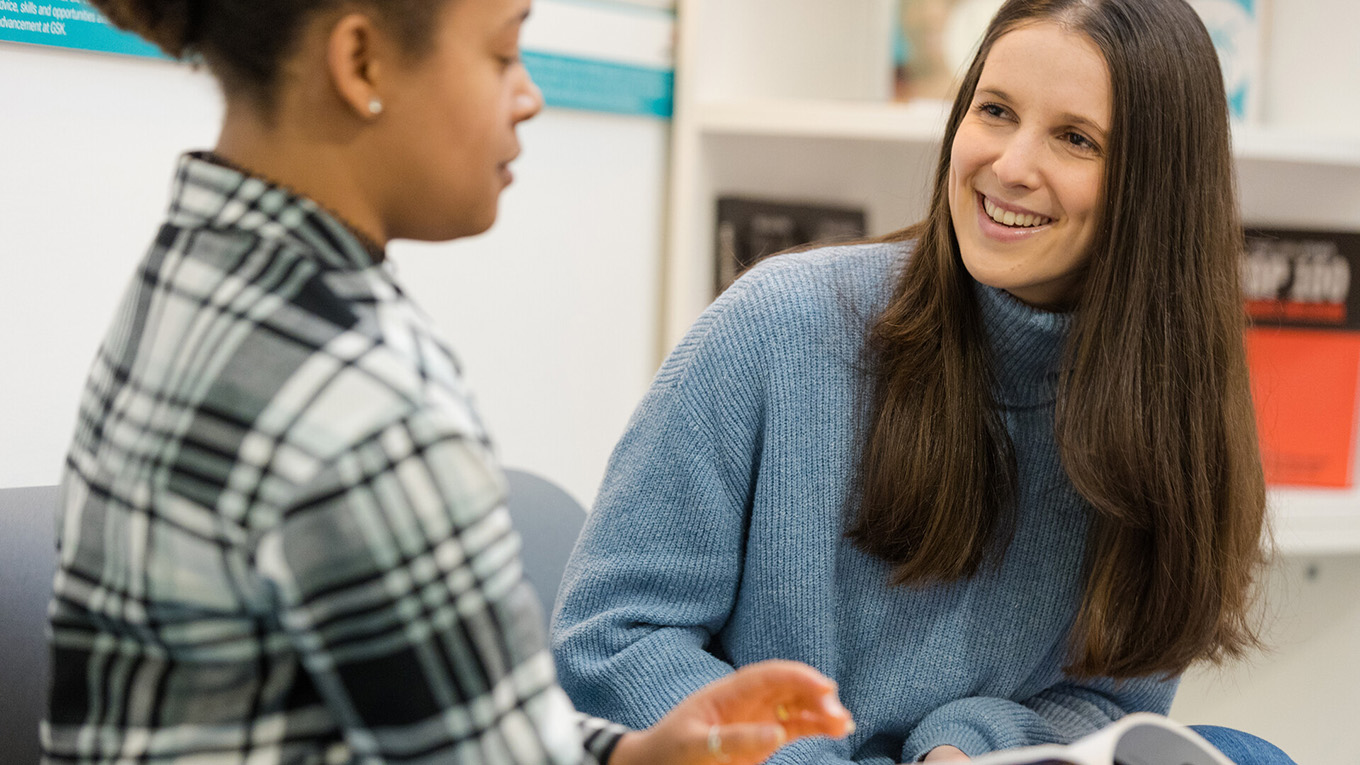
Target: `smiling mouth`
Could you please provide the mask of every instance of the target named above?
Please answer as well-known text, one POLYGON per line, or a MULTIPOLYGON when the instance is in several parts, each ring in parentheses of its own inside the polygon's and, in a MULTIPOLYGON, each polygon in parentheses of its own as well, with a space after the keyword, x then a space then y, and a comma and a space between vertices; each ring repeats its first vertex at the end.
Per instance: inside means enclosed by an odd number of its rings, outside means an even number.
POLYGON ((1012 228, 1034 228, 1052 223, 1054 219, 1036 215, 1026 214, 1018 214, 1014 212, 1002 209, 985 196, 980 194, 984 211, 989 218, 998 224, 1012 228))

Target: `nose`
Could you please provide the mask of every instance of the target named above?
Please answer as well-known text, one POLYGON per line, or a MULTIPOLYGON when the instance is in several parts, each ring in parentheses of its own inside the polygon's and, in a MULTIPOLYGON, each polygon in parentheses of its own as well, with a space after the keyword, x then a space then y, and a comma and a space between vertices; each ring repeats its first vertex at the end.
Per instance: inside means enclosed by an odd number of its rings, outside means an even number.
POLYGON ((1041 139, 1027 131, 1020 130, 1010 135, 1000 147, 1000 151, 992 165, 993 172, 1003 185, 1010 188, 1037 188, 1040 183, 1040 153, 1043 148, 1041 139))
POLYGON ((543 107, 544 103, 542 92, 533 80, 525 67, 519 67, 522 74, 522 82, 515 92, 513 107, 513 119, 517 123, 530 119, 539 113, 543 107))

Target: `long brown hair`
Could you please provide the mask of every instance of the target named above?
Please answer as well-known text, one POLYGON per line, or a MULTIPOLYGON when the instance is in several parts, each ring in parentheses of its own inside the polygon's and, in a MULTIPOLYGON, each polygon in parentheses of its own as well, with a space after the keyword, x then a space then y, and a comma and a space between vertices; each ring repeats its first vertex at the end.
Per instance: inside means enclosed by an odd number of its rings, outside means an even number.
POLYGON ((1249 619, 1252 586, 1261 564, 1265 498, 1243 343, 1244 311, 1239 281, 1242 234, 1236 202, 1226 99, 1214 47, 1196 13, 1182 0, 1009 0, 994 18, 963 81, 948 121, 927 219, 884 239, 917 243, 888 307, 871 327, 868 347, 873 389, 861 466, 862 499, 847 533, 859 547, 894 564, 893 584, 915 586, 969 577, 1004 553, 1014 523, 1018 473, 1011 443, 995 401, 985 330, 952 229, 947 188, 952 142, 972 100, 988 53, 1000 36, 1027 23, 1051 20, 1088 37, 1101 51, 1110 72, 1113 103, 1101 212, 1067 338, 1054 425, 1060 458, 1075 488, 1094 510, 1086 542, 1086 580, 1069 645, 1069 673, 1125 677, 1179 673, 1196 660, 1238 656, 1259 643, 1249 619))

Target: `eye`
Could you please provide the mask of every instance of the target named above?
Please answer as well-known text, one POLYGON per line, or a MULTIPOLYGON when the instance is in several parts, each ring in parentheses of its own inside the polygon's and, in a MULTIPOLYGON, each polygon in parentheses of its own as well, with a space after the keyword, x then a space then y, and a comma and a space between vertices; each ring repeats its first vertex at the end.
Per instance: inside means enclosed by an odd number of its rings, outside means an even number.
POLYGON ((985 102, 976 106, 975 110, 986 117, 994 119, 1005 119, 1009 116, 1009 111, 1001 105, 989 102, 985 102))
POLYGON ((1075 131, 1070 131, 1062 134, 1061 138, 1074 148, 1080 151, 1090 153, 1099 153, 1099 146, 1085 136, 1075 131))

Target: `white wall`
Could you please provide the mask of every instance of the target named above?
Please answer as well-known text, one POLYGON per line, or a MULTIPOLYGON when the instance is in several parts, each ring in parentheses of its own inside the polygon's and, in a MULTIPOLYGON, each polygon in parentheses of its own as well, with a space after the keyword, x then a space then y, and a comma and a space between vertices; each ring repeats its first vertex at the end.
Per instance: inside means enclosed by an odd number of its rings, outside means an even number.
MULTIPOLYGON (((661 120, 550 110, 521 129, 525 152, 517 163, 517 181, 503 197, 501 220, 489 234, 465 242, 437 246, 395 245, 391 251, 401 277, 460 352, 507 465, 529 468, 562 484, 585 504, 592 498, 609 451, 655 368, 657 298, 668 124, 661 120)), ((211 147, 221 112, 220 98, 207 75, 162 62, 0 43, 0 359, 0 488, 56 483, 86 370, 124 284, 162 217, 175 157, 184 149, 211 147)))
POLYGON ((55 483, 73 423, 77 396, 100 336, 136 260, 146 248, 165 203, 175 156, 182 147, 211 145, 220 111, 219 100, 205 77, 162 63, 3 44, 0 48, 0 216, 0 355, 7 369, 0 377, 0 487, 55 483))
POLYGON ((520 129, 525 151, 516 164, 516 180, 503 199, 500 218, 490 233, 472 240, 446 245, 396 244, 391 253, 400 278, 457 349, 506 465, 531 468, 561 483, 588 507, 602 476, 608 455, 655 371, 663 210, 661 193, 666 168, 668 129, 655 119, 551 110, 520 129))
POLYGON ((1360 605, 1360 556, 1336 556, 1307 559, 1291 558, 1279 560, 1268 578, 1263 619, 1267 650, 1244 661, 1219 668, 1203 665, 1186 674, 1170 715, 1183 723, 1222 725, 1247 730, 1280 746, 1301 765, 1350 765, 1360 763, 1353 732, 1360 705, 1360 605))

